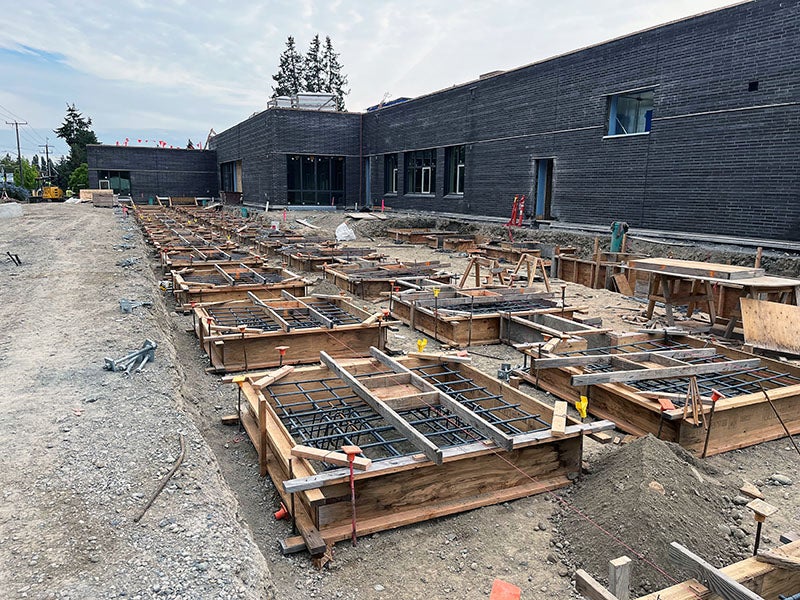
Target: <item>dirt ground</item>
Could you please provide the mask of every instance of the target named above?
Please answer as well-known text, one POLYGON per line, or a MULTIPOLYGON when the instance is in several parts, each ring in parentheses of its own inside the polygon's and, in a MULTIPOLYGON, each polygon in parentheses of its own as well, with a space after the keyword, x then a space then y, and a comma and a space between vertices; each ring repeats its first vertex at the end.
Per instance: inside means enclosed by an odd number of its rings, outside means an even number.
MULTIPOLYGON (((564 519, 564 510, 583 509, 595 520, 607 512, 619 520, 631 519, 622 503, 611 510, 581 499, 587 487, 612 493, 621 476, 643 482, 653 473, 639 465, 620 475, 626 463, 611 463, 615 473, 604 478, 601 465, 634 446, 599 445, 587 438, 585 450, 590 473, 571 488, 365 537, 353 548, 348 542, 336 545, 334 561, 318 572, 305 554, 281 556, 277 541, 291 534, 289 523, 272 518, 278 502, 270 480, 259 478, 256 455, 246 436, 219 419, 235 410, 236 390, 203 370, 209 365, 191 332, 191 317, 176 314, 171 297, 157 290, 160 269, 138 230, 115 211, 80 205, 29 205, 21 218, 0 219, 0 251, 18 253, 24 264, 0 263, 0 300, 5 308, 0 318, 0 492, 0 598, 229 598, 342 599, 487 598, 495 577, 521 586, 524 598, 577 597, 572 582, 574 567, 587 562, 569 548, 572 531, 564 519), (141 346, 146 338, 159 342, 155 362, 132 376, 102 370, 104 356, 117 358, 141 346), (133 520, 179 454, 179 432, 186 438, 186 460, 138 524, 133 520), (119 298, 153 301, 127 315, 120 312, 119 298), (136 259, 129 268, 116 265, 125 258, 136 259)), ((800 529, 800 484, 768 484, 775 473, 798 480, 798 457, 785 439, 706 459, 701 472, 715 481, 713 510, 692 523, 697 530, 695 551, 716 564, 731 557, 705 554, 731 545, 744 554, 752 540, 752 518, 735 501, 742 479, 753 480, 780 510, 765 526, 765 543, 776 543, 780 533, 800 529), (731 544, 710 543, 721 535, 731 544)), ((618 537, 647 556, 670 541, 670 520, 691 520, 691 507, 672 502, 667 510, 630 512, 637 520, 618 537), (664 527, 649 527, 657 519, 664 527)), ((643 309, 642 304, 614 293, 570 284, 566 291, 568 302, 585 306, 589 314, 602 316, 604 326, 627 330, 637 327, 622 318, 643 309)), ((402 260, 444 260, 454 273, 463 271, 467 257, 397 244, 379 236, 381 224, 361 222, 354 225, 359 241, 402 260)), ((502 362, 521 363, 521 355, 508 346, 473 347, 473 364, 492 375, 502 362)), ((388 337, 392 348, 413 350, 420 335, 400 325, 388 337)), ((342 221, 342 214, 311 213, 301 215, 329 232, 342 221)), ((552 404, 553 398, 526 385, 524 390, 552 404)), ((600 535, 597 546, 613 548, 616 543, 600 535)), ((645 456, 656 462, 667 459, 650 449, 645 456)), ((596 564, 590 572, 602 580, 606 570, 596 564)), ((637 559, 634 573, 651 568, 637 559)), ((439 347, 430 339, 427 350, 439 347)), ((615 555, 630 553, 622 546, 615 555)))

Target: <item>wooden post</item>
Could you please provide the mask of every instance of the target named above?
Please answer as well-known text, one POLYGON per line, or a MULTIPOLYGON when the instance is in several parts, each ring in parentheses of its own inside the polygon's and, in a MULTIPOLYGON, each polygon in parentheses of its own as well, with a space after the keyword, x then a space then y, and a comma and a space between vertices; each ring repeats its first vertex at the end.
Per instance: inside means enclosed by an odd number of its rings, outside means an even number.
POLYGON ((760 268, 761 266, 763 248, 758 246, 754 265, 755 268, 760 268))
POLYGON ((630 582, 632 566, 632 560, 626 556, 623 556, 609 561, 608 571, 609 573, 609 591, 620 600, 629 600, 630 596, 630 582))

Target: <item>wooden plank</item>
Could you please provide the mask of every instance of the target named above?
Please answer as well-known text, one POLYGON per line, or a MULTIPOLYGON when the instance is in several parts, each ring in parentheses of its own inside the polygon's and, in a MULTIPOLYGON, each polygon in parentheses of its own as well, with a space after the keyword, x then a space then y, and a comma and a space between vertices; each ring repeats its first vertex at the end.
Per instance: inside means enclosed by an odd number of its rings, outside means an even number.
POLYGON ((647 369, 575 375, 571 376, 571 386, 578 387, 584 385, 595 385, 605 383, 611 383, 687 377, 700 374, 732 372, 758 368, 760 364, 760 358, 730 361, 654 369, 647 369))
MULTIPOLYGON (((292 448, 291 453, 294 456, 307 459, 320 461, 339 466, 349 467, 349 458, 347 454, 339 452, 324 450, 302 445, 297 445, 292 448)), ((365 471, 371 467, 372 463, 371 459, 355 456, 353 462, 354 469, 365 471)))
POLYGON ((630 286, 630 285, 626 276, 624 273, 616 273, 612 277, 617 286, 619 293, 629 297, 633 297, 634 293, 630 286))
POLYGON ((747 298, 741 298, 740 303, 745 342, 757 348, 796 355, 800 355, 800 306, 747 298))
POLYGON ((589 365, 594 364, 609 364, 613 358, 620 358, 628 360, 648 360, 655 356, 661 356, 679 359, 686 358, 694 358, 712 356, 716 354, 716 348, 691 348, 691 349, 651 351, 611 354, 604 354, 558 357, 541 358, 532 360, 532 366, 537 369, 546 368, 558 368, 589 365))
POLYGON ((613 594, 606 589, 590 575, 582 569, 577 569, 575 576, 575 580, 576 590, 585 597, 591 600, 618 600, 613 594))
POLYGON ((471 357, 467 356, 461 356, 452 354, 436 353, 414 352, 407 352, 407 357, 443 362, 464 363, 471 362, 471 357))
POLYGON ((676 542, 671 542, 668 552, 669 556, 673 563, 691 573, 701 583, 725 600, 764 600, 761 596, 750 590, 681 545, 676 542))
POLYGON ((609 561, 609 591, 620 600, 629 600, 630 596, 630 581, 632 566, 632 562, 630 558, 626 556, 623 556, 609 561))
POLYGON ((442 450, 432 443, 391 408, 377 398, 351 374, 344 369, 326 352, 322 351, 320 355, 320 360, 361 398, 366 402, 391 425, 406 436, 409 442, 426 455, 428 459, 437 464, 442 464, 442 450))
POLYGON ((785 570, 796 571, 800 571, 800 558, 792 557, 774 550, 759 550, 757 554, 756 559, 761 562, 776 566, 785 570))
POLYGON ((651 258, 647 259, 632 259, 628 261, 628 265, 631 269, 662 273, 670 275, 681 275, 699 278, 708 278, 736 280, 762 276, 766 273, 764 269, 714 263, 664 258, 651 258))
POLYGON ((253 382, 253 387, 260 389, 268 386, 276 382, 294 371, 295 367, 291 365, 286 365, 271 373, 264 376, 253 382))
POLYGON ((411 381, 420 391, 437 392, 439 403, 449 411, 474 427, 493 441, 500 447, 510 451, 515 443, 512 438, 459 402, 437 388, 431 383, 374 347, 370 349, 370 354, 379 361, 397 373, 408 373, 411 381))
POLYGON ((556 401, 554 407, 551 428, 551 432, 554 437, 560 437, 565 435, 567 412, 567 403, 564 401, 556 401))

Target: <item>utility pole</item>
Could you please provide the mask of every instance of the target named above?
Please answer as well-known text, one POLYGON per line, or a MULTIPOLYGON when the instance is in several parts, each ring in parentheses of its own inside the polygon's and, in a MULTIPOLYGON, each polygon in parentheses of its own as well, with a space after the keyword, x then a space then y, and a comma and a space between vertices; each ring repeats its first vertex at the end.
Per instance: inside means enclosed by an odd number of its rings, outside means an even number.
POLYGON ((49 157, 49 137, 46 137, 46 145, 38 145, 39 148, 44 147, 46 153, 46 157, 47 175, 48 184, 50 184, 52 176, 51 173, 49 157))
POLYGON ((6 120, 6 124, 13 125, 15 126, 16 134, 16 138, 18 153, 18 160, 20 180, 19 186, 24 188, 24 181, 22 169, 21 154, 19 134, 19 126, 29 124, 26 122, 20 122, 15 120, 10 122, 6 120))

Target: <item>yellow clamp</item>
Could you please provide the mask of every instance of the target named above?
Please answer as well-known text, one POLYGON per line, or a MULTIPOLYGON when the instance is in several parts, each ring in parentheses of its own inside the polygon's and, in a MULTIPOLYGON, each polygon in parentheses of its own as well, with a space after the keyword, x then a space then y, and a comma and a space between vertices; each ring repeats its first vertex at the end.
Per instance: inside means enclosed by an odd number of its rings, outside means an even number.
POLYGON ((587 417, 588 397, 581 395, 580 400, 575 402, 575 407, 579 414, 582 419, 587 417))
POLYGON ((427 339, 418 339, 417 342, 417 346, 418 352, 422 353, 427 345, 428 341, 427 339))
POLYGON ((440 294, 441 288, 435 287, 433 289, 433 293, 435 298, 438 298, 439 294, 440 294))

